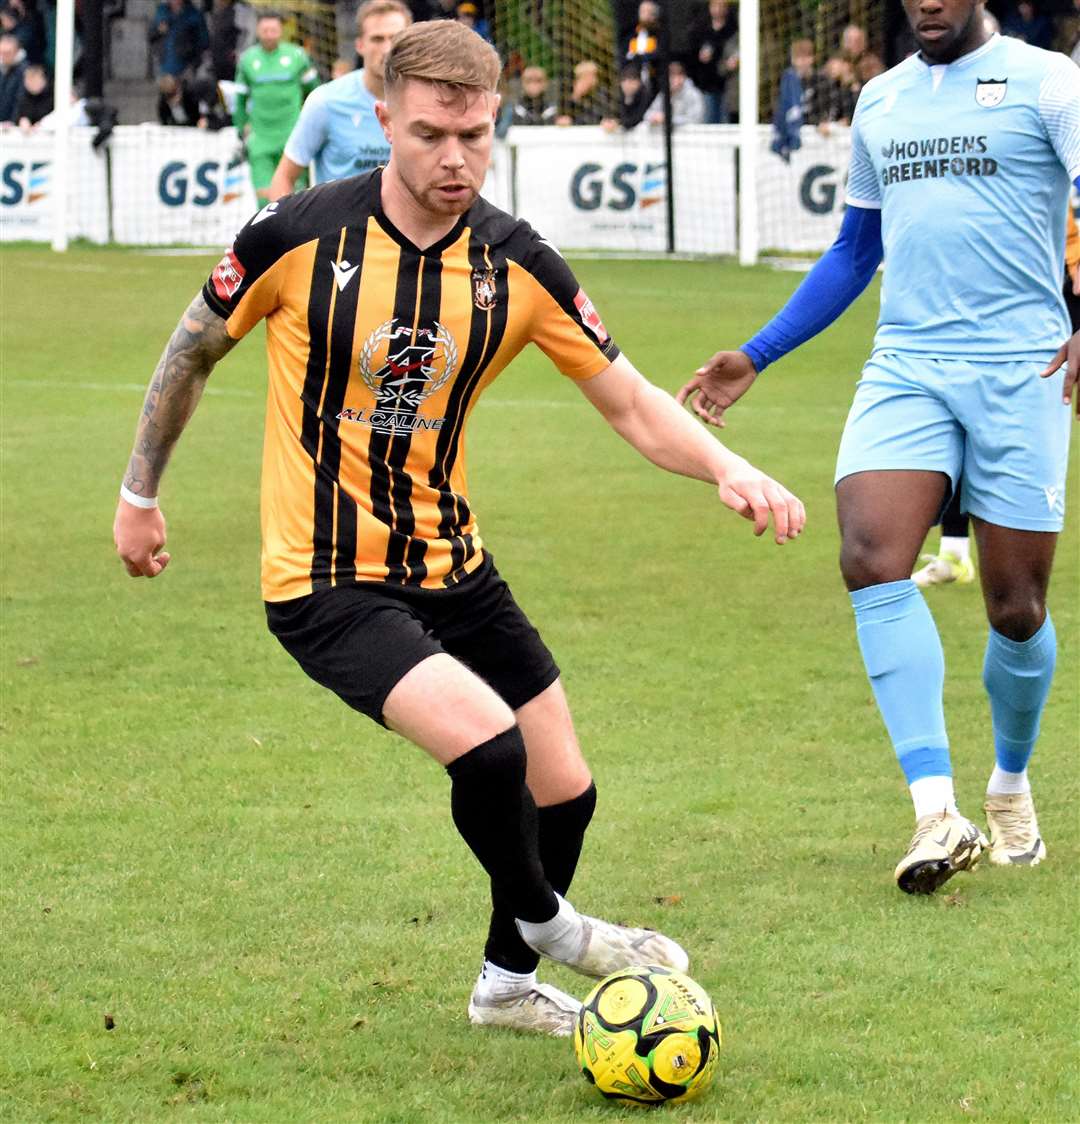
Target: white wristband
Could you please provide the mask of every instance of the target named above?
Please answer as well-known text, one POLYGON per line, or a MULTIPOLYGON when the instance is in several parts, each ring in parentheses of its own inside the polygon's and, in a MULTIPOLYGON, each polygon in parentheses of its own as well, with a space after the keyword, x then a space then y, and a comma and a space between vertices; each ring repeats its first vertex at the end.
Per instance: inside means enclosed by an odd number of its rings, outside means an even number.
POLYGON ((120 496, 124 501, 133 506, 142 509, 150 509, 157 508, 159 504, 157 497, 146 497, 135 494, 122 484, 120 485, 120 496))

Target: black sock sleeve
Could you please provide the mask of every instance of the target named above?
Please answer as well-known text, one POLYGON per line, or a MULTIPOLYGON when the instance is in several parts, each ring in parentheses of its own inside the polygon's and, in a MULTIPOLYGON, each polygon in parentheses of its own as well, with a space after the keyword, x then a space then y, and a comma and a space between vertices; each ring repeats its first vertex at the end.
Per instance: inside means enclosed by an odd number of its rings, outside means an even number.
MULTIPOLYGON (((556 892, 565 895, 572 881, 582 849, 584 835, 594 813, 596 802, 596 789, 593 783, 584 792, 571 800, 537 810, 539 851, 546 877, 556 892)), ((514 921, 514 914, 501 905, 493 896, 493 910, 485 952, 486 959, 510 971, 526 973, 536 969, 540 958, 521 938, 514 921)))
POLYGON ((558 907, 553 890, 545 876, 539 853, 537 809, 526 783, 526 750, 520 730, 515 726, 462 755, 446 768, 451 780, 451 811, 456 827, 491 879, 493 901, 516 917, 528 921, 545 921, 554 916, 558 907))

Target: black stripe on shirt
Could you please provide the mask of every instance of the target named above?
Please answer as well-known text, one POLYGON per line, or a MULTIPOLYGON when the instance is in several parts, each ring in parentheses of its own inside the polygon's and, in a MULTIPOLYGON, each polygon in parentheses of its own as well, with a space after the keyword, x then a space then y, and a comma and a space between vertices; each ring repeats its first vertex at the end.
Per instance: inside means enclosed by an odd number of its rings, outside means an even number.
MULTIPOLYGON (((396 528, 395 498, 401 496, 401 488, 389 463, 389 456, 396 437, 372 428, 369 441, 368 456, 373 514, 390 529, 385 562, 388 568, 385 580, 391 583, 404 583, 407 573, 403 561, 407 547, 407 540, 396 528)), ((415 329, 416 307, 422 257, 413 247, 401 245, 386 363, 412 340, 415 329)), ((394 403, 390 392, 385 385, 394 376, 384 373, 376 404, 407 413, 400 403, 394 403)))
MULTIPOLYGON (((321 431, 320 409, 327 378, 328 350, 327 346, 330 312, 334 289, 332 266, 337 260, 342 235, 339 229, 318 238, 310 282, 307 316, 309 350, 302 399, 301 444, 311 459, 314 471, 313 508, 313 554, 311 572, 313 588, 329 584, 329 567, 319 570, 319 560, 326 556, 331 541, 332 523, 327 518, 326 490, 332 494, 332 482, 323 482, 318 461, 321 431)), ((328 515, 332 521, 332 507, 328 515)))
POLYGON ((440 490, 439 507, 441 516, 438 537, 451 540, 451 566, 444 585, 453 585, 460 567, 476 553, 470 536, 461 537, 461 527, 467 524, 471 515, 466 499, 453 492, 450 479, 460 451, 462 434, 470 403, 490 361, 500 347, 506 328, 509 308, 508 265, 500 247, 493 248, 470 239, 469 258, 473 270, 494 270, 496 295, 493 309, 483 311, 474 306, 466 355, 459 375, 454 384, 446 414, 446 421, 439 435, 434 464, 429 477, 431 484, 440 490))

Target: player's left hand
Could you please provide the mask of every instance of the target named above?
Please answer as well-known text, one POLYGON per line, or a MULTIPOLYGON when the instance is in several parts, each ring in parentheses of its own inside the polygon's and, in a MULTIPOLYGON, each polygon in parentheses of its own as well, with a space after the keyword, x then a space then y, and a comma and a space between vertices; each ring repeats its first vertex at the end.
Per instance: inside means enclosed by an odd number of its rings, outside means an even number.
MULTIPOLYGON (((1049 377, 1067 363, 1063 386, 1063 404, 1070 406, 1080 372, 1080 332, 1075 332, 1071 338, 1064 343, 1044 370, 1039 374, 1043 378, 1049 377)), ((1080 419, 1080 394, 1078 394, 1076 404, 1077 415, 1080 419)))
POLYGON ((728 468, 718 485, 718 494, 723 503, 737 513, 754 523, 754 534, 759 537, 767 530, 771 516, 773 524, 775 541, 781 545, 800 534, 805 524, 805 508, 801 501, 781 484, 764 474, 742 458, 734 455, 728 468))

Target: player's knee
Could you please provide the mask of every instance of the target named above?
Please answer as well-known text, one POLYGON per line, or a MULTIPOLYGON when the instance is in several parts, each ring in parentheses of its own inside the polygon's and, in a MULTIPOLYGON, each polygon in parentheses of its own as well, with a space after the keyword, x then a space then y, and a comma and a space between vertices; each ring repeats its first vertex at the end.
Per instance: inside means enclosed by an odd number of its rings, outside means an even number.
POLYGON ((509 728, 473 746, 448 764, 447 771, 454 780, 479 777, 494 778, 524 784, 526 775, 526 749, 520 728, 514 723, 509 728))
POLYGON ((894 557, 867 536, 851 535, 844 538, 840 555, 840 570, 847 587, 851 591, 902 579, 910 576, 910 567, 894 557))
POLYGON ((1045 600, 1038 593, 1030 591, 1007 591, 997 593, 990 589, 986 595, 987 614, 990 625, 996 632, 1010 640, 1021 642, 1028 640, 1039 630, 1046 616, 1045 600))

